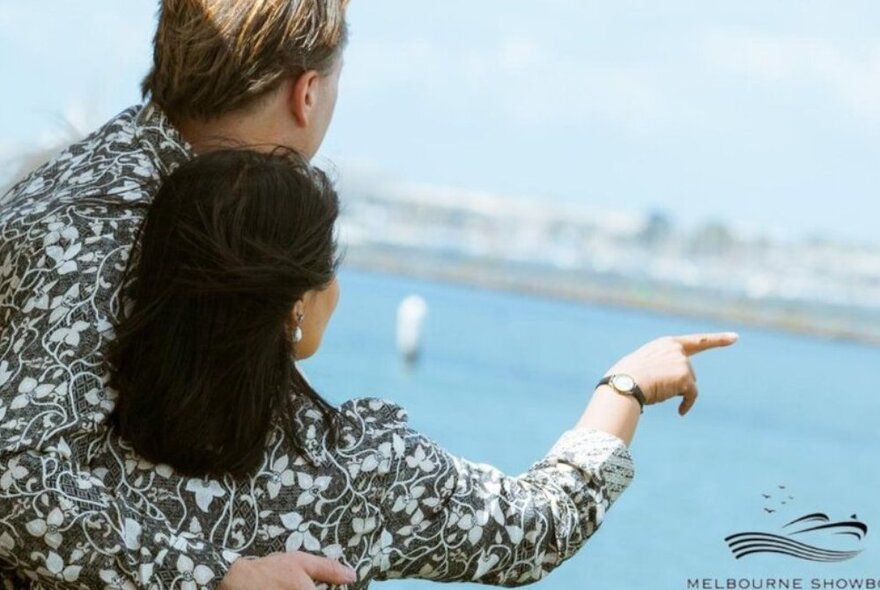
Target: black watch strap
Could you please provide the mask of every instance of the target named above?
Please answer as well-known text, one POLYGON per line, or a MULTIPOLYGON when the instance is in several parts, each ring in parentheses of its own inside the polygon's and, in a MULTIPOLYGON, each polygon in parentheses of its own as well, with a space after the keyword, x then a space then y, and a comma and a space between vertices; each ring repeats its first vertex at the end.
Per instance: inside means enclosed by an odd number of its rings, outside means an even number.
POLYGON ((640 412, 643 413, 646 402, 646 398, 637 383, 633 379, 633 388, 628 392, 624 392, 617 389, 611 384, 611 381, 615 375, 609 375, 602 378, 597 385, 597 387, 604 385, 610 385, 612 389, 624 395, 630 395, 636 399, 640 405, 640 412))

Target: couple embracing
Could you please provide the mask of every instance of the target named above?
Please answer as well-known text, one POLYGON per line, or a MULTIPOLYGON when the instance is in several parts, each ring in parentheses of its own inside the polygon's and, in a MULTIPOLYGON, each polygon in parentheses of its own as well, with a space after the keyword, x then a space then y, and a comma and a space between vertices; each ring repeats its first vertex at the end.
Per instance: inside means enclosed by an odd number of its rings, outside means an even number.
POLYGON ((451 454, 409 424, 404 408, 378 398, 355 398, 337 407, 325 401, 300 373, 297 362, 317 352, 340 295, 336 272, 341 259, 334 235, 340 200, 328 177, 310 165, 333 116, 347 35, 346 0, 162 0, 152 68, 143 85, 145 103, 129 108, 19 182, 0 201, 0 579, 8 587, 306 589, 322 583, 363 589, 372 580, 406 577, 510 586, 536 582, 586 544, 635 475, 629 446, 645 406, 683 396, 679 411, 683 416, 695 402, 697 391, 689 355, 736 341, 735 333, 660 337, 619 360, 599 382, 580 418, 528 472, 514 476, 451 454))

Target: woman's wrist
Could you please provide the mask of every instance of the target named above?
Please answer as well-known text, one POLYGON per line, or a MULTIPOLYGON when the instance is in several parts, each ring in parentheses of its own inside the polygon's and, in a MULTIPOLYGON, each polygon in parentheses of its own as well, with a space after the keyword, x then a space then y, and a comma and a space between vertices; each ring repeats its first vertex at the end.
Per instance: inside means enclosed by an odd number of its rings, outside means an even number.
POLYGON ((576 427, 577 428, 591 428, 607 432, 621 438, 628 446, 633 437, 638 420, 641 414, 641 407, 637 399, 628 395, 622 395, 608 385, 600 385, 594 390, 593 395, 576 427))

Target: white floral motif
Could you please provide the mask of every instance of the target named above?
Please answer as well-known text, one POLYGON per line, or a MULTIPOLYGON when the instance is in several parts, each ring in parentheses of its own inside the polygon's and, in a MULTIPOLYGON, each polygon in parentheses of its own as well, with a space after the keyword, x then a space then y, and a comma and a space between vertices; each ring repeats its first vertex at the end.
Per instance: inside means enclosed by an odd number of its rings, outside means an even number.
POLYGON ((296 505, 299 508, 311 503, 322 494, 321 493, 327 489, 333 479, 328 476, 323 476, 313 477, 306 473, 298 473, 297 478, 298 486, 304 490, 299 496, 296 505))
POLYGON ((92 473, 86 471, 77 472, 75 479, 75 483, 78 489, 83 490, 87 490, 102 486, 102 482, 92 473))
POLYGON ((370 554, 372 558, 373 566, 382 571, 387 571, 391 566, 390 557, 391 553, 391 549, 394 543, 394 538, 387 530, 383 530, 380 535, 378 541, 371 546, 370 550, 370 554))
POLYGON ((76 283, 69 288, 67 292, 63 295, 52 298, 49 308, 52 310, 49 319, 49 323, 54 324, 59 320, 66 316, 70 311, 73 304, 79 296, 80 292, 80 285, 76 283))
POLYGON ((470 543, 476 545, 483 536, 484 532, 484 526, 489 522, 489 515, 487 511, 483 510, 478 510, 464 514, 457 522, 458 527, 466 531, 470 543))
POLYGON ((371 516, 366 518, 354 518, 352 521, 352 529, 355 534, 349 539, 348 546, 353 547, 360 544, 363 536, 371 533, 377 529, 377 522, 376 518, 371 516))
POLYGON ((54 549, 58 549, 63 541, 63 537, 59 530, 64 521, 63 512, 59 509, 54 507, 45 519, 36 519, 27 523, 26 528, 29 533, 36 537, 42 537, 46 544, 54 549))
MULTIPOLYGON (((51 550, 45 558, 45 569, 48 574, 55 578, 60 577, 66 582, 74 582, 78 580, 82 566, 72 565, 66 566, 63 558, 58 554, 51 550)), ((38 568, 42 570, 44 568, 38 568)))
POLYGON ((226 493, 220 483, 215 480, 210 480, 206 481, 199 479, 190 479, 187 483, 185 489, 195 495, 197 506, 204 512, 208 512, 211 504, 215 498, 220 498, 225 497, 226 493))
POLYGON ((84 395, 85 399, 93 406, 99 406, 101 409, 110 412, 114 407, 114 399, 108 394, 108 390, 105 388, 99 388, 93 387, 84 395))
POLYGON ((8 491, 15 481, 23 478, 28 475, 28 471, 25 467, 21 466, 18 457, 13 457, 6 466, 6 468, 0 476, 0 489, 8 491))
POLYGON ((309 551, 319 551, 321 546, 319 541, 310 533, 308 523, 304 521, 303 516, 296 512, 284 514, 280 516, 281 521, 287 529, 293 531, 288 537, 285 547, 287 551, 295 551, 302 547, 309 551))
POLYGON ((196 566, 192 560, 187 555, 180 555, 177 560, 177 568, 183 579, 181 586, 182 589, 190 590, 194 590, 209 583, 215 576, 214 572, 205 565, 200 565, 196 566))
POLYGON ((364 459, 360 467, 361 471, 366 472, 371 472, 375 470, 381 474, 387 473, 390 469, 392 458, 392 443, 384 442, 377 446, 375 451, 368 454, 364 459))
POLYGON ((425 486, 415 486, 407 493, 398 496, 392 508, 392 511, 397 512, 405 510, 407 514, 412 514, 418 506, 420 497, 425 493, 425 486))
POLYGON ((78 346, 80 342, 81 333, 90 327, 89 323, 81 320, 73 323, 73 325, 68 328, 60 328, 56 330, 51 334, 50 339, 51 342, 63 342, 71 346, 78 346))
POLYGON ((136 471, 144 471, 156 474, 160 477, 165 478, 171 477, 174 473, 173 469, 168 464, 155 464, 140 456, 134 455, 125 458, 125 469, 126 473, 131 474, 136 471))
POLYGON ((416 509, 410 516, 409 524, 402 527, 395 532, 402 536, 407 537, 419 532, 426 530, 430 523, 425 519, 425 515, 420 509, 416 509))
POLYGON ((50 302, 49 292, 57 283, 57 281, 52 281, 35 290, 35 291, 25 303, 22 310, 25 313, 30 313, 36 310, 48 310, 50 302))
POLYGON ((435 466, 432 460, 428 458, 423 447, 420 445, 416 447, 413 455, 406 457, 406 462, 409 467, 421 469, 426 472, 430 472, 434 470, 435 466))
POLYGON ((62 238, 70 242, 76 240, 79 236, 79 232, 74 226, 56 221, 52 221, 47 224, 48 233, 45 234, 43 242, 44 246, 50 246, 59 242, 62 238))
MULTIPOLYGON (((425 514, 419 507, 420 499, 424 494, 427 489, 423 486, 415 486, 410 490, 397 497, 391 509, 394 512, 404 512, 410 516, 408 523, 396 531, 399 535, 405 536, 409 536, 416 532, 420 532, 424 530, 428 527, 429 523, 425 518, 425 514)), ((426 506, 432 503, 425 501, 426 506)))
POLYGON ((14 398, 9 407, 14 410, 23 408, 33 401, 45 398, 54 392, 63 395, 67 383, 62 382, 56 385, 50 384, 40 384, 33 378, 27 377, 19 384, 18 391, 19 395, 14 398))
POLYGON ((289 458, 287 455, 283 455, 272 464, 269 480, 266 485, 270 498, 276 498, 280 492, 282 486, 291 486, 295 481, 295 475, 294 471, 288 468, 289 458))
POLYGON ((78 267, 75 261, 76 256, 80 252, 82 245, 78 242, 65 249, 59 246, 50 246, 46 248, 46 254, 56 262, 56 269, 59 275, 64 275, 76 271, 78 267))

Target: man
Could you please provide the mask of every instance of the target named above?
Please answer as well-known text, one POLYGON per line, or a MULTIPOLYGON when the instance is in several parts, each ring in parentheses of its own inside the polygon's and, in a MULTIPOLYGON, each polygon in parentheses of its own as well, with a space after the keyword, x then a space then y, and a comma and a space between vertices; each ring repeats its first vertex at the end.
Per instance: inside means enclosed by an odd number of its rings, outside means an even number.
MULTIPOLYGON (((180 477, 161 466, 119 460, 125 449, 107 428, 116 393, 108 389, 104 353, 119 313, 122 275, 143 216, 160 178, 197 153, 226 145, 285 145, 313 157, 332 119, 346 35, 345 0, 164 0, 154 43, 154 64, 142 87, 150 102, 127 110, 14 186, 0 201, 0 567, 6 583, 46 587, 132 588, 142 587, 308 588, 314 579, 337 584, 354 582, 353 572, 334 561, 301 553, 279 553, 256 559, 237 559, 248 542, 232 524, 220 545, 193 524, 173 523, 156 507, 176 500, 151 495, 151 477, 180 477)), ((231 493, 230 483, 180 479, 180 499, 203 505, 205 499, 231 493)))

